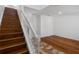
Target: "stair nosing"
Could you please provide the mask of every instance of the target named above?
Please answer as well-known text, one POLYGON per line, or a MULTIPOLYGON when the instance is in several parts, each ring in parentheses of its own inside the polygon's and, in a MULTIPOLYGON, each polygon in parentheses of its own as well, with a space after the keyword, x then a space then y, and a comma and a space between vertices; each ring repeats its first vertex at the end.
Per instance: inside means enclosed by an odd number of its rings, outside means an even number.
MULTIPOLYGON (((26 50, 19 52, 18 50, 17 54, 21 54, 28 51, 27 48, 26 50)), ((11 53, 12 53, 12 52, 11 51, 11 53)), ((14 53, 13 52, 13 54, 14 54, 14 53)))
POLYGON ((23 37, 15 37, 17 38, 12 38, 0 40, 0 42, 2 42, 11 40, 16 39, 25 38, 23 37))
POLYGON ((24 44, 26 43, 24 42, 23 42, 19 44, 15 44, 4 48, 0 48, 0 50, 8 49, 9 48, 17 46, 24 44))
POLYGON ((8 35, 15 34, 24 33, 22 32, 16 32, 14 33, 6 33, 2 34, 2 32, 0 35, 8 35))
POLYGON ((24 51, 23 51, 17 54, 21 54, 27 52, 28 50, 24 51))

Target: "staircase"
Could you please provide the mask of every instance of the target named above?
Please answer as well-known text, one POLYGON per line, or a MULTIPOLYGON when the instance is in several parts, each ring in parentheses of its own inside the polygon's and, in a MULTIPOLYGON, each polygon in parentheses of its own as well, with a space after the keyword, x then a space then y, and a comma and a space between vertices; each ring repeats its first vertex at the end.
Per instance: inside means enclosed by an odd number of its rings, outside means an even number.
POLYGON ((17 10, 15 9, 5 7, 4 13, 1 26, 0 27, 0 54, 28 54, 29 53, 26 42, 25 41, 25 40, 22 29, 20 23, 19 18, 17 12, 17 10))

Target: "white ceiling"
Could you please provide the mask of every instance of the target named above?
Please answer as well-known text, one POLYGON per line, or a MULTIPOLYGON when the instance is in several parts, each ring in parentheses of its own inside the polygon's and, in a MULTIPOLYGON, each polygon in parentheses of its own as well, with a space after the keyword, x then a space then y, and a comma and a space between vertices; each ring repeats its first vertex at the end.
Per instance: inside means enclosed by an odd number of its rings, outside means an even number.
POLYGON ((32 8, 38 10, 40 10, 47 7, 49 5, 26 5, 26 7, 32 8))
MULTIPOLYGON (((79 5, 25 5, 26 9, 30 12, 34 14, 38 14, 51 15, 68 15, 79 14, 79 5)), ((16 6, 9 5, 5 5, 8 7, 15 8, 16 6)))
POLYGON ((25 6, 27 10, 28 9, 31 13, 36 14, 50 15, 70 15, 79 14, 79 5, 27 5, 25 6))
POLYGON ((58 15, 63 14, 61 15, 66 15, 79 14, 79 5, 49 5, 51 6, 46 6, 48 7, 44 8, 37 13, 38 14, 53 15, 58 15))
POLYGON ((24 7, 24 11, 25 10, 31 13, 31 14, 35 14, 39 12, 39 10, 33 9, 34 8, 24 7))

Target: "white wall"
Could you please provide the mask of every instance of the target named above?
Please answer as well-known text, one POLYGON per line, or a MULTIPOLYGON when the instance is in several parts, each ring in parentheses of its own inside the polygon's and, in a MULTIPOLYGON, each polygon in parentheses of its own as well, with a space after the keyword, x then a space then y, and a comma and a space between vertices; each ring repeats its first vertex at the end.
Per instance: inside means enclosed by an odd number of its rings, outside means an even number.
POLYGON ((40 15, 32 15, 32 17, 30 21, 33 26, 33 27, 38 35, 40 36, 41 24, 41 20, 40 15))
POLYGON ((38 35, 42 37, 47 36, 53 35, 53 17, 51 16, 43 15, 39 15, 33 14, 37 12, 37 10, 32 9, 24 7, 26 8, 24 9, 25 11, 26 16, 28 13, 28 18, 32 26, 38 35), (50 26, 49 27, 49 25, 50 25, 50 26))
POLYGON ((75 39, 79 39, 79 15, 60 15, 62 16, 58 16, 54 18, 54 34, 57 35, 69 38, 75 39))
POLYGON ((41 15, 41 37, 53 35, 53 18, 54 17, 50 16, 41 15))
POLYGON ((38 16, 40 15, 33 15, 32 12, 34 11, 29 11, 27 8, 26 13, 27 15, 28 13, 28 17, 34 29, 37 33, 38 35, 38 33, 41 34, 41 37, 53 35, 57 35, 69 38, 75 39, 79 39, 79 15, 78 14, 74 14, 73 16, 73 14, 67 15, 53 16, 42 15, 38 16), (41 20, 40 18, 41 16, 41 20), (41 32, 40 33, 40 31, 41 31, 41 32))
POLYGON ((4 6, 0 6, 0 26, 1 24, 4 11, 4 6))

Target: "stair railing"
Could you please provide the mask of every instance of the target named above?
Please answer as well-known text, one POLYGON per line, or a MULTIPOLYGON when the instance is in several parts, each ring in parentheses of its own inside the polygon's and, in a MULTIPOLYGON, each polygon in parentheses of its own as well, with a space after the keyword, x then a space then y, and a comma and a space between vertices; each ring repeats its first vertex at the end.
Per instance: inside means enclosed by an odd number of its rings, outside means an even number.
POLYGON ((0 6, 0 26, 1 28, 2 19, 5 7, 3 6, 4 5, 0 6))
POLYGON ((36 32, 33 28, 32 25, 27 17, 27 16, 22 9, 20 12, 20 17, 21 19, 20 20, 24 34, 28 47, 31 54, 39 54, 40 41, 40 39, 36 32))

